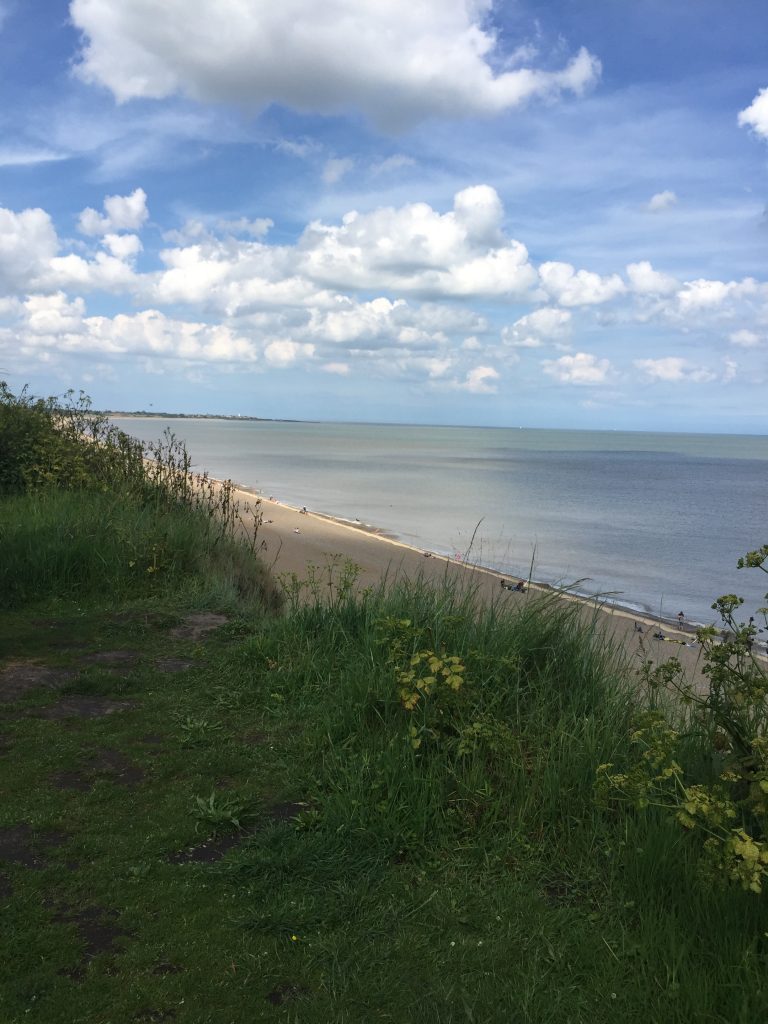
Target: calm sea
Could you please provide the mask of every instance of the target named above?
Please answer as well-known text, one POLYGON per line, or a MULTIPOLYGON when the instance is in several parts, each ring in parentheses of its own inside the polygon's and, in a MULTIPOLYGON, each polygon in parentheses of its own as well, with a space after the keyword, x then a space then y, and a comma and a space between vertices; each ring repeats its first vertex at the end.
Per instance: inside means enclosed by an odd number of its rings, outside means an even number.
POLYGON ((751 610, 764 602, 768 577, 757 571, 735 570, 738 556, 768 541, 768 436, 656 434, 650 433, 200 420, 130 419, 114 422, 142 440, 156 440, 167 426, 186 443, 197 468, 297 506, 380 527, 410 544, 445 554, 469 553, 469 559, 510 574, 532 577, 549 583, 573 585, 580 593, 601 594, 650 614, 672 617, 682 610, 691 621, 712 622, 711 600, 727 591, 744 595, 751 610))

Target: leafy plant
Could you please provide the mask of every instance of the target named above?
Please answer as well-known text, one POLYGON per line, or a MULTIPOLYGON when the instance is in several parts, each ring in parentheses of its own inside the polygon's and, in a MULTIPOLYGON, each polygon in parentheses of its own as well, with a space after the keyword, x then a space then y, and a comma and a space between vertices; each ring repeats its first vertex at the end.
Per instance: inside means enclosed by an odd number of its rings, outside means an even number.
MULTIPOLYGON (((768 876, 768 673, 753 651, 757 629, 753 615, 747 623, 736 619, 744 599, 730 593, 717 599, 712 606, 719 614, 724 628, 705 627, 697 632, 704 652, 703 673, 710 685, 704 693, 684 677, 679 661, 673 658, 657 667, 647 664, 643 673, 655 704, 655 694, 668 689, 678 696, 687 714, 679 724, 670 721, 670 713, 656 708, 638 717, 631 738, 633 757, 622 772, 609 762, 598 766, 598 790, 604 800, 618 799, 643 810, 652 806, 672 815, 683 828, 701 837, 709 874, 739 883, 742 887, 759 895, 768 876)), ((739 558, 738 568, 756 568, 767 573, 768 545, 739 558)), ((768 608, 757 609, 765 622, 768 608)))
POLYGON ((203 823, 212 827, 214 831, 218 831, 231 829, 240 830, 242 826, 242 820, 247 811, 248 806, 247 802, 231 795, 218 793, 214 789, 208 797, 195 796, 193 812, 198 821, 198 826, 203 823))

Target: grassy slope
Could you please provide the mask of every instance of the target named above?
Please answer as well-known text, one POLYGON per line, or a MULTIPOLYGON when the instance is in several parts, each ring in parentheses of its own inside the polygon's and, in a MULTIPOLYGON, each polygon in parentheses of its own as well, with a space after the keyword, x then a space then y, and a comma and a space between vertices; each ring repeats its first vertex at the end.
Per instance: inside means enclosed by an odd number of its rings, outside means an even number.
POLYGON ((114 601, 49 602, 8 613, 1 629, 4 655, 77 669, 70 692, 133 700, 134 707, 94 720, 35 718, 30 712, 59 698, 39 690, 2 709, 2 823, 67 833, 63 844, 41 851, 39 866, 5 865, 12 892, 2 898, 0 1021, 58 1024, 173 1020, 188 1024, 275 1020, 313 1022, 744 1021, 765 1017, 764 902, 735 891, 711 892, 696 881, 694 852, 676 829, 603 815, 592 802, 593 769, 620 745, 627 714, 608 655, 552 605, 517 620, 472 617, 457 596, 412 592, 296 609, 280 618, 228 602, 229 623, 202 640, 173 639, 172 628, 194 606, 212 607, 210 597, 170 588, 114 601), (447 647, 467 664, 461 692, 436 701, 421 747, 414 749, 389 660, 402 618, 416 646, 447 647), (241 820, 243 840, 214 863, 172 863, 173 855, 227 832, 227 814, 241 820), (124 930, 107 951, 87 950, 88 924, 75 918, 91 908, 99 946, 98 922, 124 930), (84 660, 88 651, 136 651, 124 676, 84 660), (116 751, 146 774, 135 785, 123 785, 103 752, 116 751), (477 721, 507 724, 477 733, 474 751, 458 754, 456 738, 477 721), (174 655, 193 661, 186 673, 159 672, 155 659, 174 655), (202 819, 194 798, 217 795, 202 819), (80 776, 86 789, 58 788, 80 776))

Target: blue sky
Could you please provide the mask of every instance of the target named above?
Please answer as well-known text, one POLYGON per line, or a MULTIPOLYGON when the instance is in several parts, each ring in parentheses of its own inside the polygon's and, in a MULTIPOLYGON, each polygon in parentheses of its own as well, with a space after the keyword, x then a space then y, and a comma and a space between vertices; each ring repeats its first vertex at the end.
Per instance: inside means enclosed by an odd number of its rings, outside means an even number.
POLYGON ((83 387, 99 407, 344 420, 765 433, 768 372, 768 8, 763 0, 375 0, 282 0, 48 0, 46 5, 0 0, 0 368, 12 387, 48 394, 83 387))

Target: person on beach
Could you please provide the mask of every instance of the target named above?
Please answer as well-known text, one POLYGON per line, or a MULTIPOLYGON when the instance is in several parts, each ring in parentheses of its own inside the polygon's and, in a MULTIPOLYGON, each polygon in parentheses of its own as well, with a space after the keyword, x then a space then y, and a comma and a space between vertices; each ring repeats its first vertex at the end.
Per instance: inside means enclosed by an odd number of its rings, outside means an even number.
POLYGON ((677 616, 678 622, 680 627, 682 627, 684 623, 685 619, 684 611, 680 611, 677 616))
POLYGON ((640 634, 643 634, 644 631, 642 626, 636 621, 634 621, 634 631, 640 634))

